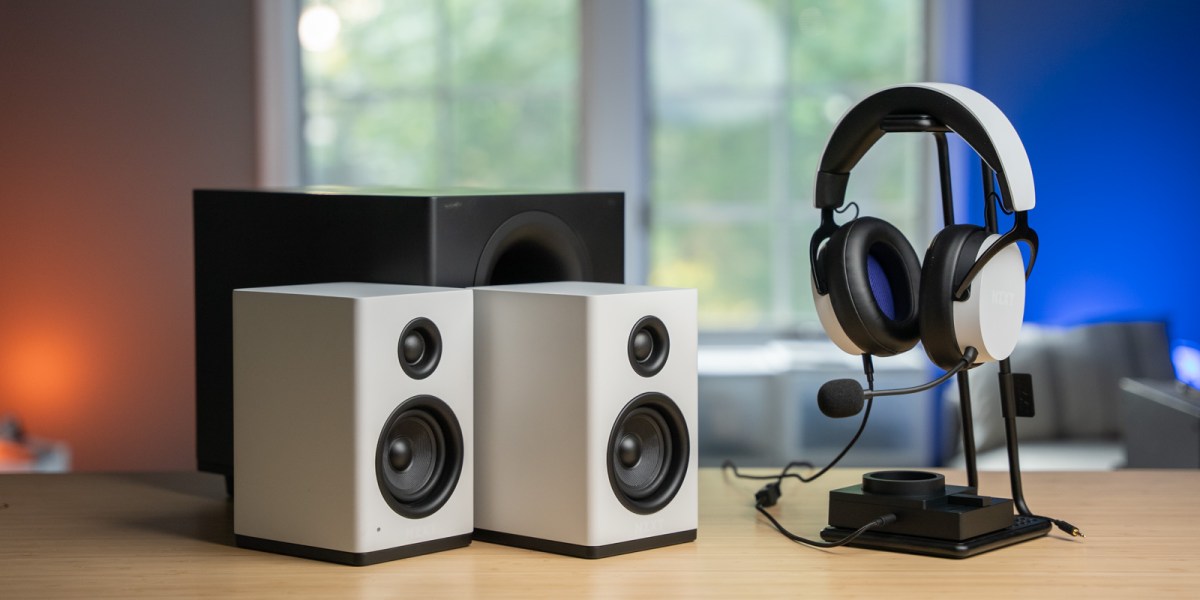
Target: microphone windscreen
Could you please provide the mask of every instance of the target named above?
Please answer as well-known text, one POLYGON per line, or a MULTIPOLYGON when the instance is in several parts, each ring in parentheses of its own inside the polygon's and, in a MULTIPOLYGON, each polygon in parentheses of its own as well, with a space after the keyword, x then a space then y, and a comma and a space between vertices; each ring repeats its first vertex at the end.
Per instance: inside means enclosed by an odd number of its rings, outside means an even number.
POLYGON ((864 390, 858 381, 851 379, 836 379, 822 385, 817 394, 819 408, 824 415, 833 418, 844 418, 854 416, 862 410, 865 399, 864 390))

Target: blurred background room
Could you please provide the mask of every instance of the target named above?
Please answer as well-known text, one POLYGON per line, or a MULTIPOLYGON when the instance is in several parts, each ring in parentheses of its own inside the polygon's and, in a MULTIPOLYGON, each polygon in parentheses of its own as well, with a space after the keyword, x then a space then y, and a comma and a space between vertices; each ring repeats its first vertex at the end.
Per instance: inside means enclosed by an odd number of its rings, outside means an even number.
MULTIPOLYGON (((947 81, 975 88, 1005 111, 1027 146, 1039 200, 1029 217, 1042 245, 1028 288, 1025 331, 1013 359, 1015 369, 1034 374, 1038 417, 1022 421, 1026 468, 1069 469, 1200 465, 1200 398, 1177 378, 1200 384, 1200 276, 1194 263, 1200 206, 1191 178, 1197 154, 1200 37, 1192 32, 1200 5, 1189 0, 545 0, 0 0, 0 470, 194 470, 195 408, 192 194, 194 188, 317 185, 622 190, 626 195, 626 280, 699 289, 700 302, 700 457, 706 467, 728 458, 756 466, 831 459, 858 427, 857 419, 829 420, 816 411, 815 392, 829 378, 861 377, 860 362, 829 343, 816 319, 809 287, 808 242, 818 220, 811 201, 817 161, 834 124, 851 104, 878 88, 910 81, 947 81)), ((930 136, 888 135, 855 170, 847 193, 863 213, 896 223, 921 254, 940 224, 935 150, 930 136)), ((950 385, 927 393, 878 401, 862 440, 842 465, 953 466, 960 460, 957 390, 950 385)), ((959 220, 983 221, 979 159, 956 139, 951 146, 959 220)), ((1003 448, 994 376, 980 370, 971 381, 978 442, 983 451, 1003 448)), ((876 362, 879 387, 905 387, 929 380, 936 370, 918 350, 876 362)))

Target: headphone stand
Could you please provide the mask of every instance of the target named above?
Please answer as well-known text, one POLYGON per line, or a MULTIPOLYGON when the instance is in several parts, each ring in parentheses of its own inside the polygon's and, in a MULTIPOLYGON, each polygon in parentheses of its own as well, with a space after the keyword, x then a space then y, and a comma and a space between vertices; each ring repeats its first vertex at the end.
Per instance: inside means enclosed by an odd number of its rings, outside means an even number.
POLYGON ((976 447, 973 430, 973 412, 971 404, 971 396, 969 386, 969 376, 967 370, 963 370, 956 375, 960 401, 961 424, 963 435, 964 456, 968 486, 979 490, 976 455, 976 447))
MULTIPOLYGON (((1015 382, 1008 358, 999 361, 1000 374, 999 381, 1005 426, 1012 501, 1018 513, 1009 527, 959 541, 940 539, 923 536, 875 531, 866 531, 847 544, 856 547, 950 558, 964 558, 1047 535, 1052 527, 1049 519, 1031 514, 1024 499, 1017 444, 1016 417, 1023 413, 1017 403, 1015 382)), ((944 226, 954 225, 954 215, 948 147, 945 133, 950 129, 927 115, 893 115, 885 118, 879 127, 885 132, 928 132, 934 136, 937 149, 944 226)), ((956 374, 959 393, 966 475, 971 493, 977 493, 979 487, 968 369, 956 374)), ((996 197, 994 175, 987 163, 981 160, 985 200, 985 227, 989 233, 998 233, 998 221, 993 201, 996 197)), ((821 531, 821 537, 828 542, 836 542, 854 533, 853 529, 831 526, 821 531)), ((860 486, 831 491, 831 503, 835 501, 836 494, 848 491, 862 493, 860 486)))

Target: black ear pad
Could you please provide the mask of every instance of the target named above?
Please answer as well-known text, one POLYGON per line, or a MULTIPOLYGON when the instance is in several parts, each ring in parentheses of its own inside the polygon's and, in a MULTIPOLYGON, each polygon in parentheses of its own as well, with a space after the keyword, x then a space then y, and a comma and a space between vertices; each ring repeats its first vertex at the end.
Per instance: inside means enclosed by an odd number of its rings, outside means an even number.
POLYGON ((865 352, 884 358, 910 350, 918 342, 917 304, 918 281, 920 266, 916 253, 900 231, 885 221, 870 217, 862 217, 846 223, 832 235, 818 257, 818 268, 823 270, 835 316, 850 340, 865 352))
POLYGON ((920 286, 920 316, 919 331, 926 353, 933 363, 944 369, 950 369, 963 359, 954 324, 953 297, 955 286, 963 280, 976 258, 981 247, 988 237, 987 231, 979 226, 961 224, 946 227, 935 235, 924 257, 920 286))

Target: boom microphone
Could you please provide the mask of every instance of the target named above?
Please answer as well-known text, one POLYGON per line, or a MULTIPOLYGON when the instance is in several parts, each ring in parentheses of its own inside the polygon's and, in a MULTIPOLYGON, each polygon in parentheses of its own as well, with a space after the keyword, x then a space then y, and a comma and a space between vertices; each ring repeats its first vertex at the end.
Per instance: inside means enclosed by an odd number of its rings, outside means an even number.
POLYGON ((861 384, 853 379, 839 379, 830 381, 822 385, 817 394, 819 408, 823 414, 831 418, 844 418, 856 415, 863 409, 865 399, 883 396, 905 395, 932 389, 973 364, 979 353, 974 347, 967 347, 958 363, 938 378, 928 383, 913 387, 888 390, 864 390, 861 384))
POLYGON ((827 382, 820 387, 817 396, 819 409, 826 416, 832 418, 846 418, 857 414, 862 411, 865 399, 865 392, 862 386, 856 379, 838 379, 827 382))

